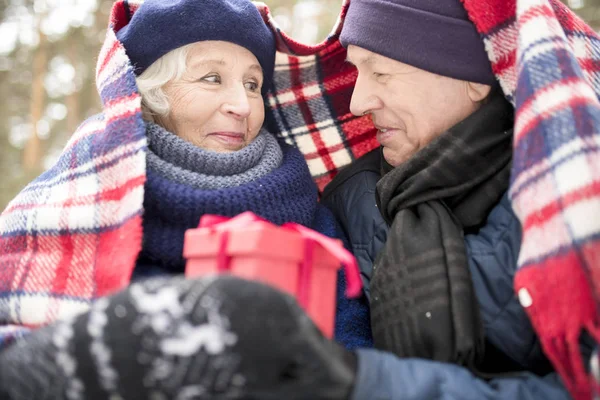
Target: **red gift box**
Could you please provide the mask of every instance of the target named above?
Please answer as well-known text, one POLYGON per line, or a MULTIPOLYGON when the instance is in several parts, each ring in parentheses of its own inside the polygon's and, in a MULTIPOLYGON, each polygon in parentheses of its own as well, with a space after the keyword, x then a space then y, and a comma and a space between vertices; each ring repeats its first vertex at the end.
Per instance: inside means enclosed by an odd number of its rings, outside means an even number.
POLYGON ((307 313, 327 337, 332 337, 334 331, 337 271, 342 263, 345 269, 347 288, 346 297, 358 297, 361 293, 362 285, 355 257, 343 247, 341 241, 327 237, 315 231, 294 223, 288 223, 281 226, 274 225, 250 212, 245 212, 231 219, 212 215, 202 216, 198 229, 190 229, 185 233, 184 256, 187 260, 185 273, 187 277, 195 277, 219 273, 228 273, 242 278, 259 281, 273 286, 294 296, 307 313))

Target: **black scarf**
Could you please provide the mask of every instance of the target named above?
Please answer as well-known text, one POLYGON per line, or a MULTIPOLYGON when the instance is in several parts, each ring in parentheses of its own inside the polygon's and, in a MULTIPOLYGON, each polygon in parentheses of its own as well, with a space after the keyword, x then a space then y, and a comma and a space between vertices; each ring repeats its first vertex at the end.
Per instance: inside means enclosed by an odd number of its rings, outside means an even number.
POLYGON ((384 218, 391 226, 386 243, 375 262, 371 288, 372 294, 371 317, 375 347, 396 353, 399 357, 416 357, 456 363, 476 369, 483 355, 484 339, 483 328, 468 266, 464 241, 464 232, 478 229, 485 221, 492 208, 508 188, 512 150, 513 108, 498 92, 475 113, 440 136, 406 162, 388 172, 377 184, 377 204, 384 218))

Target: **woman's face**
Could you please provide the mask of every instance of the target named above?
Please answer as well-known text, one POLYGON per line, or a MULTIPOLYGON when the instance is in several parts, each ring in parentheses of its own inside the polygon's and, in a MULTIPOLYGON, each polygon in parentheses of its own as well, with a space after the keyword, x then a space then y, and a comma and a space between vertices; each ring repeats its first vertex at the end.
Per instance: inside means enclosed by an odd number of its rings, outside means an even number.
POLYGON ((192 44, 188 54, 186 71, 179 79, 171 81, 162 87, 169 100, 170 110, 168 115, 156 119, 158 123, 181 138, 203 149, 218 152, 230 152, 239 150, 251 143, 261 129, 264 119, 264 107, 261 89, 263 82, 262 68, 254 55, 248 50, 233 43, 218 41, 203 41, 192 44))

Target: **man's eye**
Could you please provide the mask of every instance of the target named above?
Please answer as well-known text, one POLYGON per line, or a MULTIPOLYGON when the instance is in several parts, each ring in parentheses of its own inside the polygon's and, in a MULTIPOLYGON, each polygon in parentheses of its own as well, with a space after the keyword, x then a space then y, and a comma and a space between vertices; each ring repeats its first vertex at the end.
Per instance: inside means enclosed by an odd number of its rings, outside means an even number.
POLYGON ((201 78, 201 81, 203 81, 211 83, 221 83, 221 79, 219 75, 214 74, 212 75, 208 75, 201 78))

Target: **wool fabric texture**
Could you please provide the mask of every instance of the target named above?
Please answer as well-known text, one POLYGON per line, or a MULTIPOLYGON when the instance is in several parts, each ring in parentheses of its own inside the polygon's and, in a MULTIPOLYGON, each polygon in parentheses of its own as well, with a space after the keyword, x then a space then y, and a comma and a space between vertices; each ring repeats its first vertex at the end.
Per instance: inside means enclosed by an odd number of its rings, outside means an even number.
POLYGON ((150 169, 147 172, 147 181, 145 185, 143 230, 144 234, 140 260, 145 264, 159 264, 181 272, 184 266, 183 251, 183 240, 186 229, 196 228, 201 216, 205 214, 212 214, 232 217, 246 211, 251 211, 263 218, 278 225, 288 222, 293 222, 310 227, 313 221, 317 204, 317 191, 301 153, 296 149, 288 145, 283 145, 283 161, 280 167, 255 180, 239 186, 210 190, 197 189, 190 185, 175 182, 150 169))
MULTIPOLYGON (((222 41, 234 43, 247 49, 256 56, 263 70, 264 78, 263 89, 269 87, 275 62, 275 40, 273 34, 264 22, 256 7, 248 0, 145 0, 133 15, 129 23, 117 32, 117 37, 123 45, 135 69, 136 75, 140 75, 159 58, 171 51, 188 44, 203 41, 222 41)), ((128 2, 124 2, 124 10, 129 14, 128 2)))
MULTIPOLYGON (((304 162, 298 157, 286 157, 287 165, 282 165, 282 149, 276 139, 265 130, 252 142, 242 150, 230 153, 216 153, 200 149, 154 123, 147 123, 149 146, 147 157, 148 179, 146 184, 143 246, 132 276, 132 281, 169 274, 184 273, 185 263, 182 253, 185 230, 190 226, 194 227, 204 211, 201 207, 185 213, 183 209, 193 204, 211 204, 203 197, 220 192, 212 211, 222 215, 236 214, 230 208, 230 199, 238 199, 240 208, 247 207, 269 219, 280 222, 288 217, 327 236, 337 238, 341 235, 331 211, 320 205, 315 205, 316 198, 302 192, 314 185, 304 162), (264 181, 280 173, 279 166, 295 171, 289 178, 298 192, 288 191, 289 187, 279 186, 266 197, 272 199, 295 196, 296 204, 281 210, 279 202, 261 202, 256 195, 264 181), (157 206, 153 198, 168 199, 162 206, 157 206), (241 194, 236 188, 245 185, 250 189, 241 194), (214 190, 205 190, 209 181, 214 190), (174 219, 183 214, 188 216, 174 219)), ((335 340, 347 348, 372 347, 372 340, 367 298, 349 299, 345 296, 346 282, 344 272, 341 268, 337 273, 335 328, 335 340)), ((299 154, 296 149, 283 145, 287 152, 299 154)))
POLYGON ((264 129, 260 133, 252 142, 239 151, 224 153, 204 150, 184 140, 155 123, 147 122, 147 129, 149 149, 147 156, 147 168, 172 181, 199 189, 211 190, 238 186, 248 183, 264 176, 280 166, 284 157, 281 148, 275 137, 264 129))
MULTIPOLYGON (((340 269, 337 274, 335 328, 334 338, 336 342, 344 345, 347 349, 368 348, 373 347, 373 340, 370 321, 369 306, 367 298, 363 295, 358 298, 346 298, 345 293, 347 284, 344 270, 340 269)), ((347 240, 342 230, 331 211, 323 205, 318 205, 312 229, 330 237, 339 238, 343 241, 346 248, 348 248, 347 240)))
MULTIPOLYGON (((479 370, 484 352, 484 331, 469 269, 464 241, 464 231, 478 228, 484 224, 489 213, 509 187, 513 114, 512 105, 499 93, 473 114, 438 137, 408 160, 384 175, 377 184, 376 201, 382 215, 390 227, 386 243, 375 260, 371 282, 371 321, 375 346, 394 353, 401 358, 422 358, 465 365, 475 372, 479 370)), ((384 172, 390 166, 384 162, 384 172)))
POLYGON ((354 45, 424 70, 437 74, 457 79, 492 85, 496 81, 481 38, 459 0, 352 0, 345 19, 340 38, 342 46, 354 45))
MULTIPOLYGON (((600 134, 600 83, 597 66, 600 56, 600 36, 558 0, 521 1, 513 0, 463 0, 463 4, 485 44, 493 70, 507 99, 515 106, 513 165, 509 190, 511 204, 524 229, 514 289, 520 296, 545 351, 575 399, 589 399, 592 389, 577 345, 583 329, 600 342, 600 277, 597 260, 600 249, 600 219, 589 217, 600 214, 600 187, 597 183, 600 147, 594 145, 600 134)), ((83 123, 73 135, 55 165, 23 189, 0 216, 0 298, 0 346, 32 329, 87 309, 94 300, 127 286, 141 246, 144 183, 146 179, 146 136, 133 67, 116 33, 129 23, 142 1, 117 0, 112 8, 109 29, 97 62, 96 80, 103 106, 102 114, 83 123)), ((338 39, 351 1, 344 0, 337 24, 324 42, 314 45, 303 45, 279 29, 265 4, 256 3, 275 35, 280 55, 266 116, 272 131, 298 145, 308 161, 313 177, 321 190, 341 168, 378 146, 375 137, 376 130, 369 115, 348 119, 356 68, 344 61, 347 55, 338 39)))

